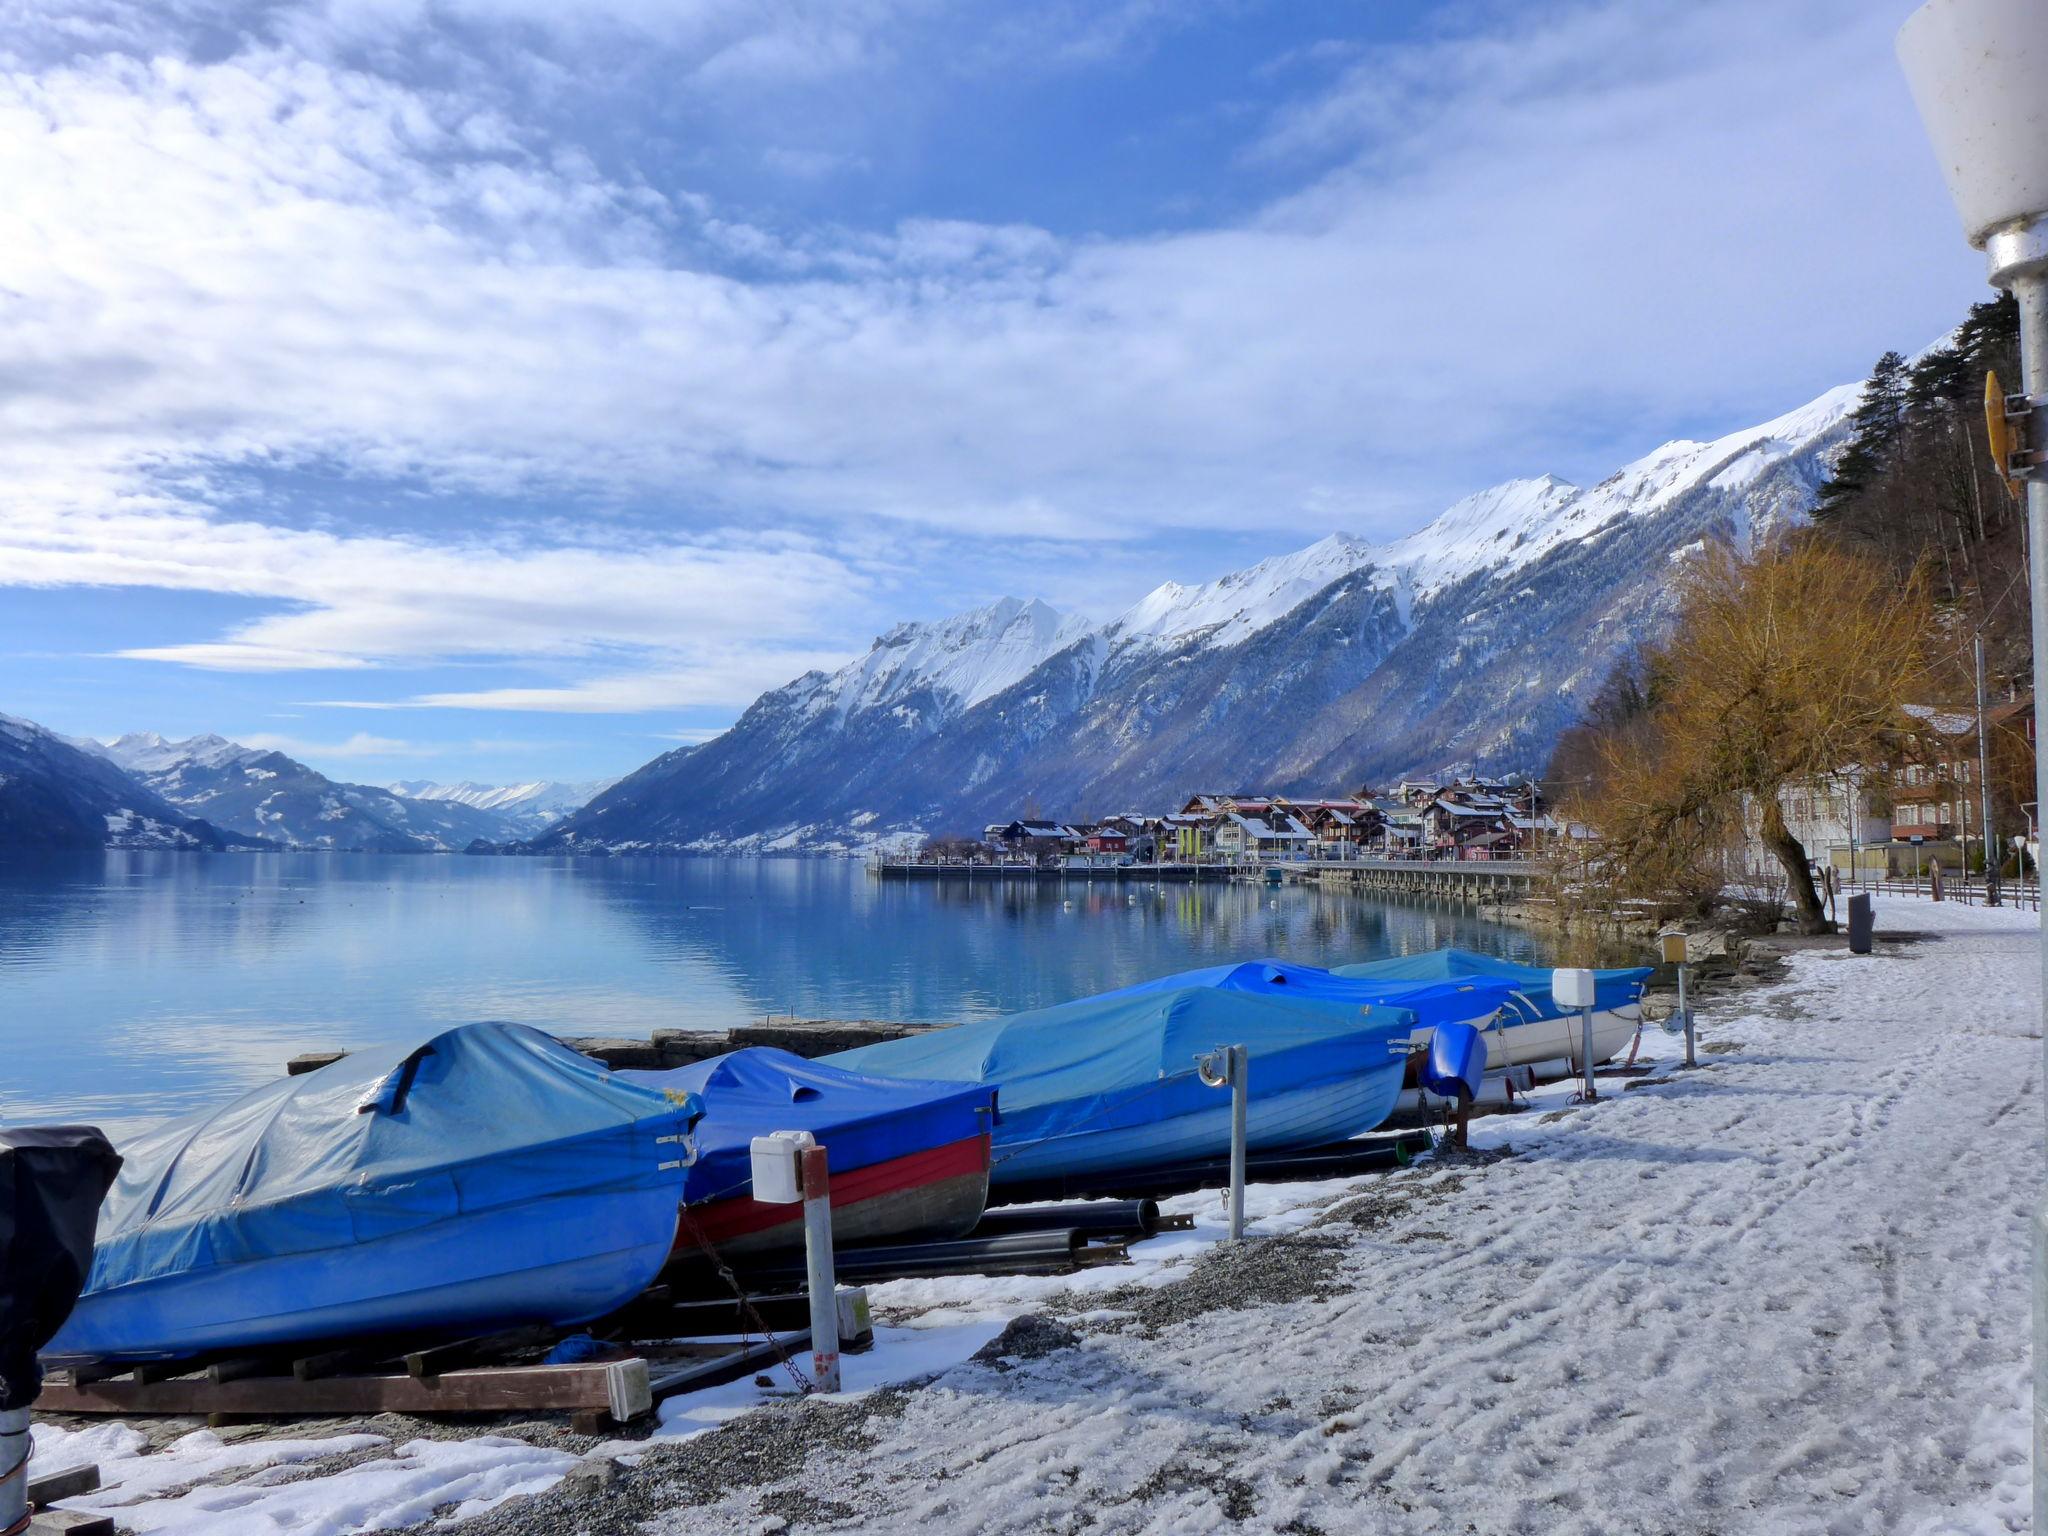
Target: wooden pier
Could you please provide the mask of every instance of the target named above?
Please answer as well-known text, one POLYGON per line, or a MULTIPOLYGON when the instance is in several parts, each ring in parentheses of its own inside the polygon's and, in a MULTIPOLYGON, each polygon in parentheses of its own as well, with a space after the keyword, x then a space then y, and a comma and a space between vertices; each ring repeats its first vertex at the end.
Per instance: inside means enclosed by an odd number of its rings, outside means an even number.
POLYGON ((1442 861, 1369 859, 1303 866, 1298 875, 1335 888, 1465 901, 1474 904, 1503 903, 1530 895, 1540 872, 1540 865, 1528 860, 1442 861))
POLYGON ((983 864, 964 862, 925 862, 910 860, 877 860, 867 866, 875 878, 895 880, 940 880, 963 883, 1019 881, 1053 884, 1065 882, 1192 883, 1226 882, 1256 873, 1256 866, 1220 863, 1180 863, 1043 867, 1025 863, 983 864))

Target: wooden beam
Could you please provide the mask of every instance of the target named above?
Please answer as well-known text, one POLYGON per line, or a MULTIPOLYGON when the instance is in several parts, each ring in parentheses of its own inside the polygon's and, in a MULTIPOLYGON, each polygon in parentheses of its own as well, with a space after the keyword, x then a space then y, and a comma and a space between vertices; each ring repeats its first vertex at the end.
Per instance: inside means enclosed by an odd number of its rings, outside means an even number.
POLYGON ((47 1383, 37 1404, 48 1412, 88 1414, 242 1414, 275 1415, 371 1413, 389 1411, 424 1414, 605 1408, 624 1424, 651 1407, 646 1360, 638 1358, 576 1365, 485 1368, 452 1371, 427 1381, 401 1374, 302 1378, 256 1377, 215 1384, 199 1376, 148 1383, 115 1380, 77 1385, 47 1383))
POLYGON ((111 1516, 74 1511, 46 1510, 33 1514, 22 1536, 115 1536, 116 1528, 111 1516))
POLYGON ((30 1478, 27 1487, 27 1498, 31 1505, 42 1506, 97 1490, 101 1486, 98 1465, 88 1464, 30 1478))

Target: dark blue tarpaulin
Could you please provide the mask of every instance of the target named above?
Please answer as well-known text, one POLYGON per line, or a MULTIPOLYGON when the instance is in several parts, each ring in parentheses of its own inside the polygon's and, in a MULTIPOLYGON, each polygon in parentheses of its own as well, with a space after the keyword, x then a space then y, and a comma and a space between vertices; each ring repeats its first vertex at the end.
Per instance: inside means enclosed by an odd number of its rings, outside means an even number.
POLYGON ((993 1088, 869 1075, 757 1046, 669 1071, 625 1071, 618 1075, 649 1087, 698 1095, 706 1108, 695 1133, 699 1152, 684 1189, 687 1203, 697 1204, 741 1193, 751 1187, 751 1139, 778 1131, 809 1131, 825 1146, 835 1175, 990 1132, 995 1094, 993 1088))

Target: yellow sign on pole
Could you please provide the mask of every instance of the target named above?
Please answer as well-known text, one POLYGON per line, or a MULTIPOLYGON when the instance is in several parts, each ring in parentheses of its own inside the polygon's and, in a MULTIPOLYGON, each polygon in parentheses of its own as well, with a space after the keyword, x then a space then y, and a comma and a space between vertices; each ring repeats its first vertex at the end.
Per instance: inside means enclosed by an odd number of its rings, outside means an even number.
POLYGON ((1998 474, 2015 500, 2021 497, 2021 486, 2010 474, 2011 457, 2015 447, 2013 430, 2006 416, 2005 395, 1996 371, 1988 371, 1985 384, 1984 409, 1990 452, 1998 474))

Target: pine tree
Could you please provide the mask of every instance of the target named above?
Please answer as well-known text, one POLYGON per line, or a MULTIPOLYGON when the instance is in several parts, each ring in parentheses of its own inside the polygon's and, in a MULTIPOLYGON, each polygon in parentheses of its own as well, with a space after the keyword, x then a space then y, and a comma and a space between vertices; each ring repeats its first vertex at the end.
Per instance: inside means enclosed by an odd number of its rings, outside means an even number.
POLYGON ((1897 444, 1908 395, 1908 369, 1903 355, 1889 350, 1878 359, 1865 386, 1864 397, 1850 417, 1851 437, 1828 482, 1821 487, 1813 515, 1818 522, 1836 518, 1882 475, 1897 444))

